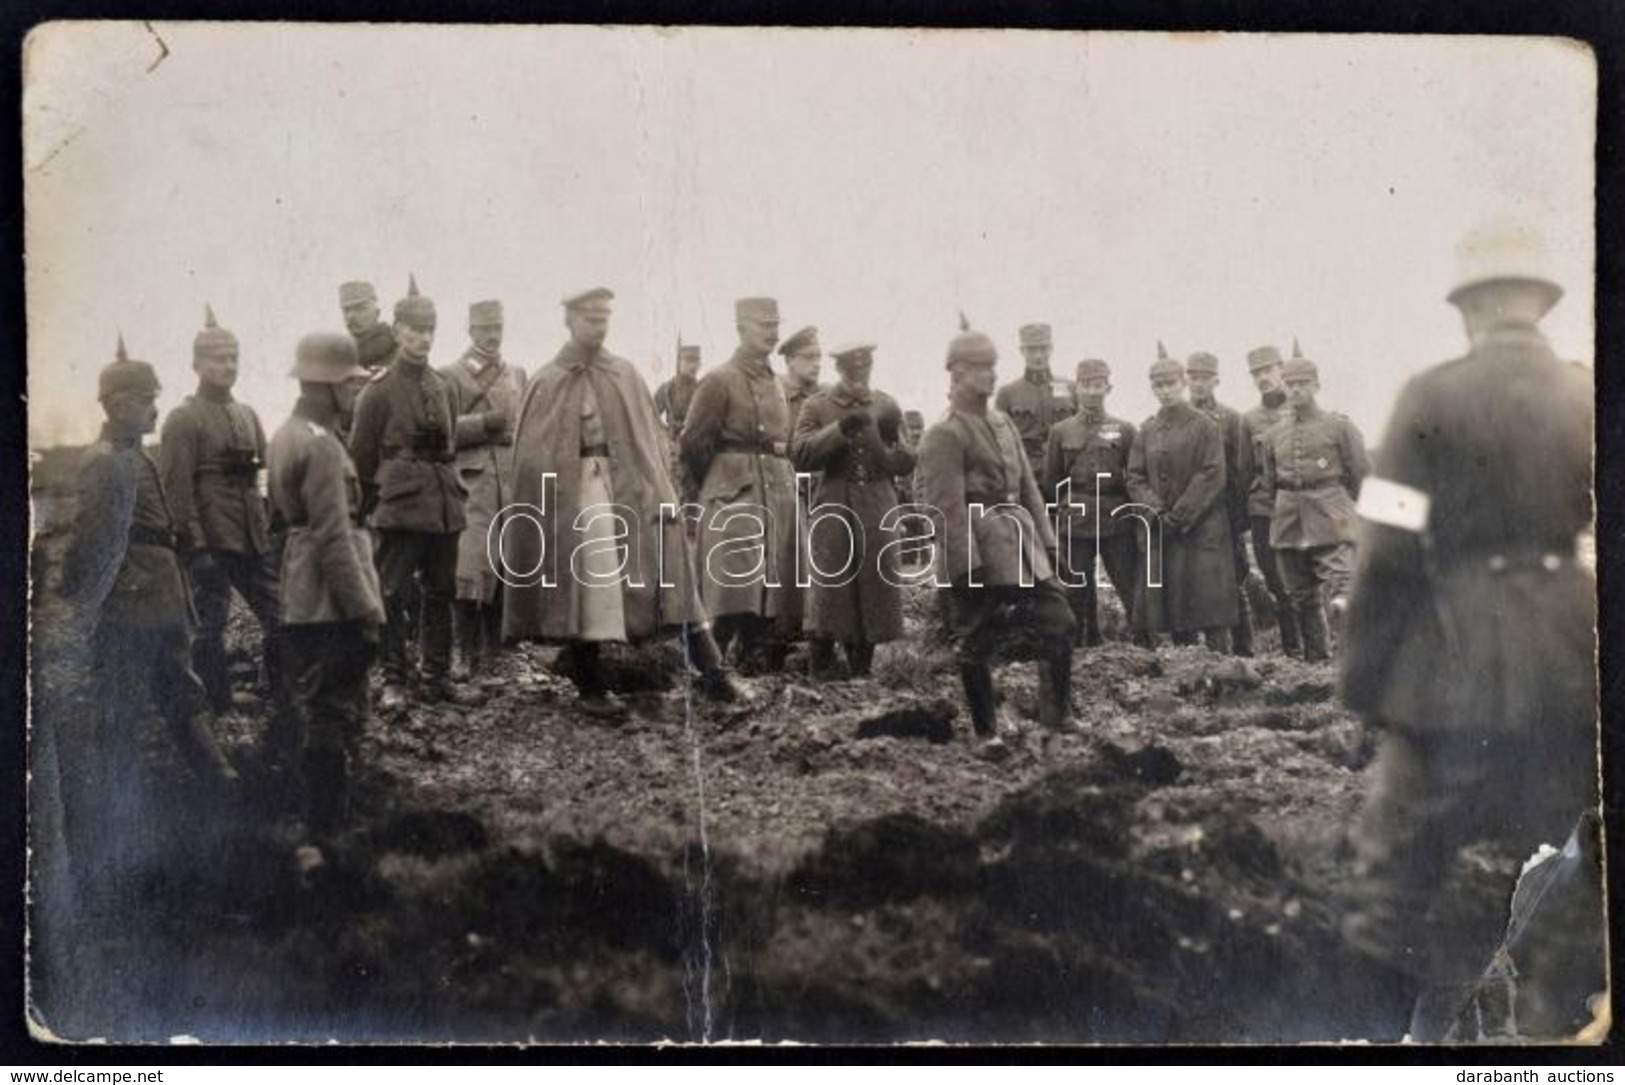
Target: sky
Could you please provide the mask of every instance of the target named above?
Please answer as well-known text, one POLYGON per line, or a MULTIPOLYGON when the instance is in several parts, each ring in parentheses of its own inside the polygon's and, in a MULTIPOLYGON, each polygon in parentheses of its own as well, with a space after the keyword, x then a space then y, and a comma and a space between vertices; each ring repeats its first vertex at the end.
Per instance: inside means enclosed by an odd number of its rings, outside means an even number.
POLYGON ((1405 379, 1466 349, 1459 318, 1444 300, 1456 274, 1456 244, 1471 227, 1508 220, 1540 229, 1557 257, 1566 296, 1545 325, 1560 356, 1591 361, 1596 67, 1584 46, 1557 39, 986 31, 794 30, 69 22, 36 29, 25 49, 24 133, 31 446, 87 441, 97 433, 96 377, 122 331, 132 354, 159 367, 165 412, 195 387, 190 348, 208 302, 243 344, 238 395, 274 430, 297 395, 286 370, 302 333, 342 327, 336 288, 345 279, 373 280, 388 311, 412 272, 441 313, 433 360, 450 363, 465 349, 467 304, 500 297, 507 313, 506 355, 535 371, 564 341, 560 297, 601 284, 618 294, 608 348, 638 363, 652 386, 669 375, 679 333, 717 363, 734 347, 733 299, 776 295, 785 329, 816 324, 826 349, 853 338, 878 342, 873 383, 934 420, 945 405, 944 353, 962 311, 999 344, 1001 380, 1019 376, 1018 326, 1051 323, 1058 376, 1089 356, 1113 365, 1112 412, 1137 421, 1154 411, 1146 371, 1161 340, 1175 357, 1206 349, 1221 358, 1220 400, 1244 407, 1256 401, 1244 364, 1250 347, 1298 341, 1321 368, 1323 404, 1348 414, 1375 444, 1405 379))

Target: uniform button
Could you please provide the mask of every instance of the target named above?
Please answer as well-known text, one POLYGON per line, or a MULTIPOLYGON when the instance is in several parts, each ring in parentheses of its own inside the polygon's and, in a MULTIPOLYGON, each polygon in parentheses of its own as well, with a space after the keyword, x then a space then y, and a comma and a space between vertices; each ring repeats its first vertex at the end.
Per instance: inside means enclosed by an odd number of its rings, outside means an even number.
POLYGON ((1549 553, 1543 556, 1542 561, 1542 567, 1548 571, 1555 571, 1559 569, 1562 563, 1560 558, 1557 554, 1549 553))

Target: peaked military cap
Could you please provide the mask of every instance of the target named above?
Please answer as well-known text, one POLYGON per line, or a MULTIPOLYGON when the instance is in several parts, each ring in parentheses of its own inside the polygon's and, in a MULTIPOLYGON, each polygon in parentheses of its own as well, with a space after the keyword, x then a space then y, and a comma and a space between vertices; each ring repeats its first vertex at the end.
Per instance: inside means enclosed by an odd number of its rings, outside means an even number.
POLYGON ((877 344, 871 341, 861 340, 846 342, 830 351, 830 355, 838 361, 864 354, 872 354, 877 348, 877 344))
POLYGON ((396 303, 394 310, 395 322, 405 324, 412 327, 433 328, 437 321, 436 307, 431 299, 420 294, 414 275, 409 274, 409 281, 407 295, 396 303))
POLYGON ((738 299, 735 304, 736 320, 746 320, 776 321, 780 319, 779 315, 778 302, 774 297, 746 297, 738 299))
POLYGON ((239 348, 238 339, 232 332, 219 326, 213 308, 206 303, 204 326, 197 334, 194 340, 194 360, 204 357, 227 352, 236 352, 239 348))
POLYGON ((302 337, 297 344, 294 365, 289 375, 303 382, 337 384, 349 379, 368 376, 368 371, 359 364, 357 347, 352 337, 346 333, 328 332, 313 332, 302 337))
POLYGON ((608 304, 615 296, 614 292, 606 287, 593 287, 565 297, 560 302, 568 311, 602 312, 607 313, 610 308, 608 304))
POLYGON ((485 300, 472 303, 469 309, 469 326, 493 325, 502 324, 504 320, 502 305, 500 300, 485 300))
POLYGON ((1247 358, 1249 373, 1255 373, 1260 370, 1282 364, 1282 358, 1278 349, 1271 345, 1262 345, 1248 352, 1247 358))
POLYGON ((1046 323, 1032 323, 1021 326, 1018 332, 1019 346, 1052 346, 1052 330, 1050 325, 1046 323))
POLYGON ((1110 380, 1110 366, 1102 359, 1086 359, 1079 362, 1076 369, 1075 379, 1080 382, 1090 379, 1103 378, 1110 380))
POLYGON ((1219 363, 1217 357, 1209 352, 1202 351, 1191 354, 1186 361, 1185 367, 1187 374, 1212 375, 1217 375, 1219 370, 1219 363))
POLYGON ((787 357, 809 347, 818 348, 818 329, 814 326, 806 326, 796 331, 781 343, 778 349, 779 355, 787 357))
POLYGON ((117 341, 115 361, 104 367, 98 376, 98 400, 103 401, 118 394, 127 393, 156 396, 162 389, 155 370, 148 362, 129 359, 122 334, 117 341))
POLYGON ((339 286, 339 299, 341 308, 345 308, 362 303, 378 303, 378 295, 372 283, 364 281, 348 281, 339 286))

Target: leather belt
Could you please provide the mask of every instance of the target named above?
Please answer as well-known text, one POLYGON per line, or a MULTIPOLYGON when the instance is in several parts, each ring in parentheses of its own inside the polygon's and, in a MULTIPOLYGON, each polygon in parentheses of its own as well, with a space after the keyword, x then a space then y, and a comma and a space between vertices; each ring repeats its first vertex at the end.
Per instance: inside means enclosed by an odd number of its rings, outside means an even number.
POLYGON ((129 530, 129 543, 135 544, 160 547, 172 550, 176 549, 176 539, 174 534, 170 531, 133 523, 129 530))
POLYGON ((787 447, 782 442, 760 441, 722 440, 716 442, 714 447, 715 453, 741 453, 786 458, 787 447))
POLYGON ((610 446, 606 443, 601 443, 588 446, 583 446, 580 450, 579 454, 581 459, 594 458, 610 458, 610 446))
POLYGON ((1340 485, 1340 481, 1336 479, 1331 479, 1315 482, 1276 479, 1276 489, 1290 492, 1314 490, 1340 485))

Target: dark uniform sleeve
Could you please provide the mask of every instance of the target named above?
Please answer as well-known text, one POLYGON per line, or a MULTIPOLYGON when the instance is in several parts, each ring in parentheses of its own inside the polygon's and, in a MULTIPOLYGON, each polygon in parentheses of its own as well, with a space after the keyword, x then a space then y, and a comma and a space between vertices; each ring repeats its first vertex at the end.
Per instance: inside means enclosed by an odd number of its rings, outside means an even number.
POLYGON ((1056 548, 1056 540, 1047 500, 1038 485, 1032 469, 1023 451, 1021 457, 1021 499, 1033 520, 1037 531, 1039 546, 1052 554, 1056 548))
POLYGON ((1247 517, 1247 502, 1255 471, 1254 454, 1250 432, 1243 415, 1238 411, 1230 416, 1231 435, 1230 439, 1234 448, 1234 470, 1228 477, 1227 486, 1231 502, 1231 517, 1233 524, 1245 524, 1247 517))
POLYGON ((792 459, 798 470, 805 472, 821 471, 846 448, 849 439, 840 431, 840 417, 833 403, 821 394, 808 399, 799 412, 791 442, 792 459))
POLYGON ((968 534, 969 523, 965 484, 964 448, 947 424, 939 424, 928 429, 922 438, 919 450, 917 475, 920 501, 931 510, 930 514, 939 532, 936 542, 944 556, 943 566, 950 581, 960 581, 976 567, 974 548, 968 534))
POLYGON ((87 610, 98 609, 111 590, 126 556, 130 524, 134 516, 135 494, 133 487, 124 485, 115 458, 109 455, 91 457, 84 466, 79 480, 74 528, 63 563, 62 593, 70 602, 87 610))
POLYGON ((1052 428, 1048 436, 1043 463, 1039 477, 1039 485, 1046 494, 1054 495, 1060 482, 1070 474, 1069 467, 1065 462, 1062 447, 1062 427, 1058 425, 1052 428))
POLYGON ((1258 440, 1259 456, 1257 490, 1273 508, 1276 491, 1276 468, 1273 449, 1273 443, 1268 437, 1269 429, 1258 440))
POLYGON ((876 405, 875 429, 877 437, 881 423, 886 423, 897 436, 895 441, 888 442, 884 437, 879 437, 881 447, 879 460, 882 471, 893 476, 908 474, 914 469, 917 459, 915 452, 908 444, 902 430, 902 413, 896 402, 888 397, 883 397, 876 405))
POLYGON ((1352 421, 1344 419, 1340 435, 1344 445, 1342 459, 1344 470, 1341 483, 1350 495, 1357 499, 1363 479, 1372 471, 1363 436, 1352 421))
POLYGON ((364 559, 354 542, 343 448, 336 442, 319 438, 306 450, 304 475, 300 485, 301 500, 308 517, 308 528, 314 544, 312 549, 321 580, 344 619, 381 622, 384 616, 359 562, 364 559))
POLYGON ((370 511, 377 499, 376 475, 380 464, 380 446, 388 410, 384 392, 378 382, 365 385, 357 399, 349 441, 349 447, 363 492, 363 511, 370 511))
POLYGON ((1190 527, 1213 507, 1214 503, 1223 499, 1226 493, 1226 472, 1222 432, 1216 422, 1203 417, 1197 426, 1196 451, 1197 469, 1182 492, 1168 511, 1169 518, 1179 527, 1190 527))
POLYGON ((1158 513, 1162 511, 1162 502, 1160 497, 1150 484, 1144 444, 1137 438, 1130 446, 1126 474, 1126 485, 1130 498, 1136 503, 1144 505, 1158 513))
POLYGON ((699 382, 688 407, 680 439, 681 458, 696 482, 703 483, 713 456, 714 443, 725 419, 729 394, 720 374, 711 374, 699 382))
MULTIPOLYGON (((159 453, 160 472, 166 498, 181 547, 186 550, 201 551, 207 546, 196 507, 195 482, 199 453, 199 422, 195 411, 176 407, 166 418, 161 431, 159 453)), ((259 445, 263 459, 263 439, 259 445)), ((256 436, 260 437, 256 420, 256 436)))
MULTIPOLYGON (((465 414, 458 407, 454 412, 455 447, 459 449, 479 446, 488 443, 490 435, 485 422, 485 412, 472 410, 465 414)), ((448 366, 442 372, 446 385, 460 395, 463 387, 462 381, 451 375, 450 371, 456 366, 461 366, 461 361, 448 366)))

